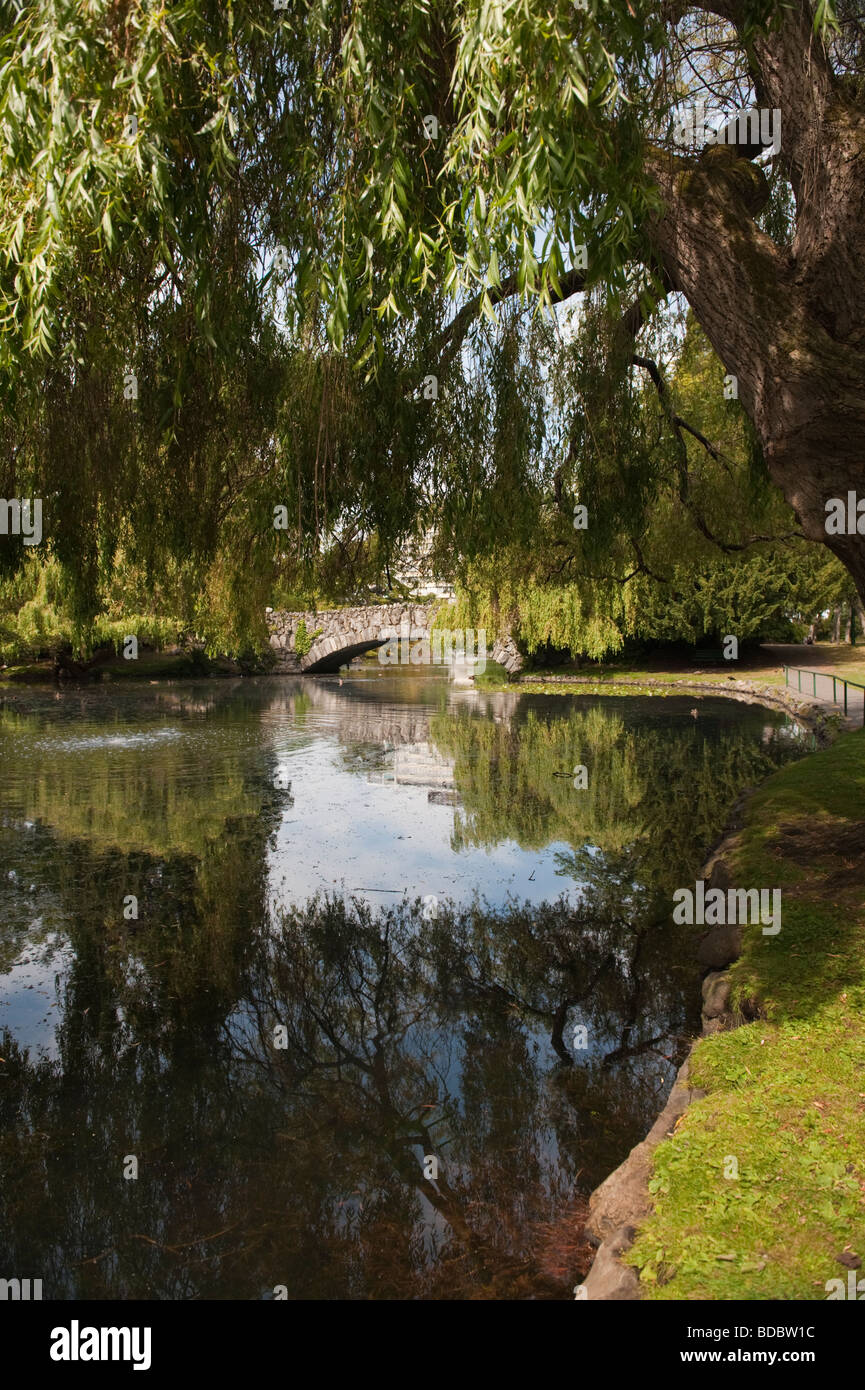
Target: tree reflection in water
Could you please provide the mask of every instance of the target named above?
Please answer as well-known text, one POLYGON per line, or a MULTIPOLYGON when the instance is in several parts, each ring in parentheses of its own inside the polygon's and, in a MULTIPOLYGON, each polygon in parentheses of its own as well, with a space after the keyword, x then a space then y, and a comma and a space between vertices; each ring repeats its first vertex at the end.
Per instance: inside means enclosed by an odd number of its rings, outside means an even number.
POLYGON ((378 914, 366 905, 324 900, 294 911, 244 966, 244 1002, 223 1025, 204 1009, 193 1026, 186 999, 167 993, 160 1002, 139 982, 121 991, 123 1020, 112 1026, 106 1006, 98 1036, 88 1021, 95 997, 92 971, 66 1005, 61 1065, 26 1062, 10 1039, 4 1040, 3 1141, 5 1218, 13 1227, 19 1262, 37 1240, 44 1270, 46 1226, 57 1258, 48 1285, 75 1296, 258 1296, 277 1283, 305 1296, 561 1296, 566 1287, 549 1272, 549 1229, 574 1196, 604 1172, 624 1130, 646 1123, 667 1075, 656 1055, 612 1069, 602 1063, 619 1036, 617 1019, 643 1002, 646 1033, 669 1039, 669 1015, 681 1015, 681 978, 669 970, 669 941, 660 930, 647 949, 641 932, 563 903, 538 909, 445 911, 425 922, 420 903, 378 914), (568 1052, 566 1028, 571 1017, 588 1026, 588 1051, 568 1052), (124 1184, 120 1159, 129 1152, 139 1156, 140 1178, 124 1184), (423 1177, 426 1154, 440 1162, 437 1182, 423 1177))
MULTIPOLYGON (((688 930, 669 923, 670 890, 695 872, 738 790, 761 779, 787 753, 750 732, 624 718, 615 702, 581 708, 510 700, 507 719, 477 717, 464 708, 412 710, 407 736, 428 741, 454 768, 454 844, 557 846, 559 868, 578 896, 547 904, 443 905, 430 921, 417 901, 378 911, 365 902, 322 896, 273 916, 268 909, 267 845, 287 803, 266 777, 267 758, 249 767, 223 722, 199 775, 167 748, 133 757, 120 778, 116 750, 49 755, 10 784, 0 846, 26 879, 40 877, 37 907, 3 883, 7 967, 22 944, 35 955, 55 926, 68 936, 71 961, 62 975, 56 1058, 32 1055, 6 1030, 0 1044, 0 1237, 7 1270, 43 1279, 46 1297, 262 1298, 283 1284, 292 1298, 568 1298, 586 1263, 579 1237, 579 1201, 646 1131, 659 1107, 694 1023, 699 997, 688 930), (589 766, 589 792, 576 792, 560 774, 579 761, 589 766), (124 922, 117 907, 128 892, 141 898, 140 920, 124 922), (124 1156, 139 1160, 139 1178, 123 1180, 124 1156), (438 1159, 438 1179, 424 1176, 424 1156, 438 1159), (574 1047, 574 1025, 586 1026, 588 1046, 574 1047)), ((227 721, 243 727, 260 719, 262 697, 242 692, 227 721)), ((377 714, 369 701, 362 713, 364 746, 375 744, 377 714)), ((349 760, 361 734, 348 722, 344 753, 349 760)), ((312 686, 304 718, 311 723, 317 697, 312 686)))

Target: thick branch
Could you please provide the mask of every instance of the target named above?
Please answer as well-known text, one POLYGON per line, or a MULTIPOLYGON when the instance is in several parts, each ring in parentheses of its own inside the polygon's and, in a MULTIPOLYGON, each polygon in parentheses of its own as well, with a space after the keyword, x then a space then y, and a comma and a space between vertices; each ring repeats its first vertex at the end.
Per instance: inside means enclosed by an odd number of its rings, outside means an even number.
POLYGON ((807 173, 825 140, 824 117, 835 83, 824 46, 814 30, 810 5, 803 0, 783 9, 779 21, 766 32, 755 33, 752 50, 757 67, 755 75, 758 100, 782 112, 781 158, 799 201, 807 173))
POLYGON ((753 221, 759 206, 743 193, 752 174, 763 177, 748 161, 736 159, 734 151, 717 148, 711 160, 693 162, 654 149, 647 152, 647 162, 662 191, 667 208, 650 230, 658 256, 675 288, 684 294, 727 371, 738 375, 741 400, 754 419, 773 353, 780 357, 786 329, 793 311, 788 258, 753 221))

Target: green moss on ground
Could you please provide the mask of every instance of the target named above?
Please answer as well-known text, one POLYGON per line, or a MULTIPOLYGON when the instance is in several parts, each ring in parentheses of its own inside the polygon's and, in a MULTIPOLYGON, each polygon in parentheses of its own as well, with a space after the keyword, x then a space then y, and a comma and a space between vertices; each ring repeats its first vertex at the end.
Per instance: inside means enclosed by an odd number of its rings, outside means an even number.
POLYGON ((647 1299, 826 1299, 826 1281, 847 1278, 847 1269, 837 1258, 846 1252, 865 1258, 865 733, 855 732, 771 777, 751 798, 737 849, 729 858, 734 886, 782 888, 782 929, 777 936, 763 936, 760 927, 745 927, 742 957, 732 968, 734 1002, 756 1001, 765 1017, 731 1032, 701 1040, 692 1056, 692 1080, 709 1094, 689 1108, 672 1136, 655 1150, 651 1189, 655 1206, 627 1259, 638 1267, 647 1299), (732 1158, 736 1160, 738 1179, 725 1176, 732 1158))

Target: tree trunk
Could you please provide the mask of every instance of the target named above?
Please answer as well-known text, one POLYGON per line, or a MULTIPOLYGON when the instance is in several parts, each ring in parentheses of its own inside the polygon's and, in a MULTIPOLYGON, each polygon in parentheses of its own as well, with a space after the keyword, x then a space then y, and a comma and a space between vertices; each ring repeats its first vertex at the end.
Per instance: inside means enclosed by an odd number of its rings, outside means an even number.
POLYGON ((832 641, 836 644, 840 642, 841 610, 840 607, 836 607, 833 612, 833 618, 832 641))
POLYGON ((806 537, 827 544, 851 573, 859 598, 865 601, 865 534, 827 534, 827 501, 865 495, 865 118, 854 93, 833 74, 812 26, 810 7, 800 0, 752 48, 758 103, 783 112, 780 160, 796 196, 795 236, 790 249, 777 245, 755 223, 769 196, 764 173, 734 146, 713 145, 691 158, 656 149, 647 156, 667 206, 649 231, 667 281, 685 296, 728 373, 737 376, 739 398, 755 426, 772 477, 795 512, 806 537))

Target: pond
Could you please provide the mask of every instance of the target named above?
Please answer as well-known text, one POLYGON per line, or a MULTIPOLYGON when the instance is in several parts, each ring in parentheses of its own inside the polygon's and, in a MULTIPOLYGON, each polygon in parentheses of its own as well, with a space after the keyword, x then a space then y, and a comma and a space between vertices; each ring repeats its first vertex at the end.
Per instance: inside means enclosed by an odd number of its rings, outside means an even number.
POLYGON ((568 1298, 582 1273, 578 1236, 581 1202, 651 1126, 700 1020, 693 928, 672 925, 672 890, 691 883, 741 791, 805 750, 807 740, 783 714, 722 699, 562 696, 460 689, 442 678, 361 668, 342 676, 124 685, 9 693, 0 705, 0 1275, 42 1279, 45 1299, 568 1298))

